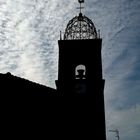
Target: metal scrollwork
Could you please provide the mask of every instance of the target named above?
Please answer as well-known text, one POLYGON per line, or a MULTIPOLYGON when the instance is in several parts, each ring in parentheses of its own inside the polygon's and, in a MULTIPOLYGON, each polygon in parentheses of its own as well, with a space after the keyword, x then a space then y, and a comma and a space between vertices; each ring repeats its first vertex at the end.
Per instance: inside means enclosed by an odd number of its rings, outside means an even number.
POLYGON ((97 38, 97 34, 96 29, 93 23, 90 19, 85 16, 82 15, 82 13, 80 13, 79 16, 74 17, 72 20, 70 20, 66 28, 64 36, 64 40, 77 40, 81 39, 79 40, 88 39, 93 39, 97 38))

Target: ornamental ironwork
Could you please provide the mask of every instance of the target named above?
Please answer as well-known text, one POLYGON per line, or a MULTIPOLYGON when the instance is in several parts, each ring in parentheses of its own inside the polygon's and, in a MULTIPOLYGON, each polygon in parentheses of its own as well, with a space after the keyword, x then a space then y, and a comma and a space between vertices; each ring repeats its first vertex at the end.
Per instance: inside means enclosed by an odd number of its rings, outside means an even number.
POLYGON ((77 40, 81 39, 79 40, 88 39, 96 39, 98 37, 96 29, 93 22, 87 17, 82 15, 82 13, 80 13, 79 16, 74 17, 72 20, 71 19, 67 25, 64 36, 64 40, 77 40))

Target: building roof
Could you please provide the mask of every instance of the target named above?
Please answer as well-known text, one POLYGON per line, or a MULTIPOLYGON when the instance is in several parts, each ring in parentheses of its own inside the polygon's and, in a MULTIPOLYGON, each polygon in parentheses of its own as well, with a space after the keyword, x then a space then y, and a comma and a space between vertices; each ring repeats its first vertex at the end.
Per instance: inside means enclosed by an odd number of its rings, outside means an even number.
POLYGON ((30 81, 16 76, 11 75, 13 74, 8 73, 6 74, 0 74, 0 80, 1 92, 0 90, 1 95, 7 96, 7 95, 19 97, 20 96, 26 97, 35 96, 58 96, 57 91, 55 89, 33 82, 30 81))

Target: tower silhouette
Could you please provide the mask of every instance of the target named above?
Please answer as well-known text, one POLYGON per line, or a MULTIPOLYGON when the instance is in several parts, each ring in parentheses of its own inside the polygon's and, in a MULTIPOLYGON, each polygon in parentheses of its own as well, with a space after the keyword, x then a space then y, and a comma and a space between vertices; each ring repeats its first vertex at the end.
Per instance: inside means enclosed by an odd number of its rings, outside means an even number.
MULTIPOLYGON (((102 61, 101 56, 102 40, 100 37, 100 33, 96 31, 94 24, 89 18, 82 14, 81 10, 82 8, 80 2, 80 12, 78 16, 76 16, 69 21, 65 30, 64 37, 62 38, 60 33, 60 40, 58 40, 59 50, 59 57, 58 76, 58 80, 56 80, 56 84, 57 90, 61 97, 62 96, 67 96, 71 97, 76 96, 84 97, 88 98, 88 102, 84 110, 90 118, 86 117, 87 122, 91 125, 92 132, 89 134, 96 140, 106 140, 105 127, 105 122, 104 99, 104 86, 105 80, 103 79, 102 72, 102 61)), ((84 2, 83 0, 82 3, 84 2)))
POLYGON ((56 86, 59 93, 64 96, 95 96, 93 97, 98 96, 102 93, 103 96, 104 84, 104 80, 102 74, 102 63, 101 56, 102 40, 97 32, 93 22, 87 17, 82 14, 81 11, 81 2, 80 5, 80 11, 79 15, 70 20, 67 26, 64 35, 64 36, 63 40, 60 34, 60 40, 58 41, 59 47, 59 58, 58 75, 58 79, 56 82, 56 86))
MULTIPOLYGON (((71 138, 78 139, 82 139, 89 140, 87 139, 102 140, 106 140, 105 118, 104 101, 104 85, 105 81, 102 75, 102 61, 101 56, 102 40, 97 32, 93 22, 87 17, 83 15, 81 11, 83 7, 81 6, 84 0, 79 0, 80 5, 80 14, 72 19, 68 22, 63 39, 60 34, 60 40, 58 41, 59 49, 59 59, 58 80, 56 80, 56 84, 57 90, 23 79, 13 76, 9 72, 5 75, 0 74, 0 78, 1 92, 6 93, 11 96, 24 98, 31 97, 43 97, 45 104, 38 108, 38 104, 42 104, 37 99, 37 107, 34 108, 36 112, 36 108, 40 109, 44 106, 43 112, 46 114, 42 122, 45 135, 51 134, 49 138, 55 135, 57 139, 62 139, 63 136, 66 139, 71 138), (62 96, 69 97, 62 100, 51 100, 49 96, 62 96), (49 128, 44 130, 44 126, 49 128), (78 97, 75 101, 75 96, 78 97), (22 91, 23 94, 18 93, 22 91), (9 88, 11 92, 9 92, 9 88)), ((38 120, 41 125, 40 120, 42 120, 42 115, 38 113, 41 117, 39 120, 38 118, 34 121, 38 120)))

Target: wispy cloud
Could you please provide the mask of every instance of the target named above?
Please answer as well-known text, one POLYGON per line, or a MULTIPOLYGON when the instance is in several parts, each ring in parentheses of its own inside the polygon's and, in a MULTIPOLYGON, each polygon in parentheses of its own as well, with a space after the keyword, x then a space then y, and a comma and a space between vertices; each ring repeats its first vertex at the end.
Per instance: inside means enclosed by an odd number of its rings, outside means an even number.
POLYGON ((139 46, 140 42, 140 2, 136 0, 123 0, 119 1, 111 0, 96 0, 87 2, 88 7, 91 7, 85 11, 93 19, 95 19, 95 23, 96 27, 100 29, 102 34, 103 42, 103 68, 104 76, 106 80, 105 91, 106 114, 107 124, 107 138, 111 140, 115 140, 115 135, 108 132, 109 129, 114 129, 118 128, 120 131, 120 135, 121 139, 125 140, 129 140, 133 139, 138 140, 140 137, 139 130, 140 132, 140 117, 139 119, 140 113, 140 73, 139 75, 140 67, 140 50, 139 46))
POLYGON ((54 87, 54 80, 57 79, 57 70, 58 50, 57 41, 59 38, 59 33, 64 21, 66 22, 66 20, 69 10, 72 10, 74 3, 69 1, 69 6, 66 1, 61 2, 57 0, 48 1, 40 0, 41 1, 33 0, 28 1, 20 0, 14 0, 12 1, 8 0, 2 3, 0 12, 1 18, 0 22, 1 26, 0 41, 1 46, 0 55, 0 72, 6 73, 5 72, 9 71, 16 75, 27 78, 34 81, 54 87), (67 10, 67 11, 59 7, 63 5, 67 10))
MULTIPOLYGON (((114 129, 118 128, 120 130, 120 134, 123 140, 133 139, 137 140, 139 139, 140 123, 139 115, 140 109, 140 94, 139 96, 140 88, 140 73, 139 75, 140 67, 140 50, 139 46, 140 42, 140 1, 136 0, 87 0, 85 3, 85 8, 82 12, 94 21, 96 28, 101 30, 101 35, 103 39, 103 47, 102 51, 103 55, 103 75, 106 80, 105 93, 106 109, 107 129, 114 129)), ((70 0, 30 0, 6 0, 8 1, 1 0, 0 5, 0 72, 4 73, 9 71, 16 75, 41 83, 48 86, 55 87, 55 81, 57 78, 58 48, 57 41, 59 38, 60 29, 63 32, 69 20, 79 13, 76 8, 78 5, 77 0, 72 1, 70 0)), ((114 140, 114 135, 107 132, 109 140, 114 140)))
POLYGON ((139 119, 140 113, 140 105, 136 105, 128 109, 118 110, 110 109, 110 111, 108 113, 107 123, 108 139, 112 139, 112 140, 114 139, 116 134, 114 133, 109 133, 109 130, 112 129, 116 129, 116 128, 120 130, 120 137, 121 139, 125 139, 132 140, 132 139, 139 140, 139 135, 140 137, 139 133, 140 123, 139 119))

